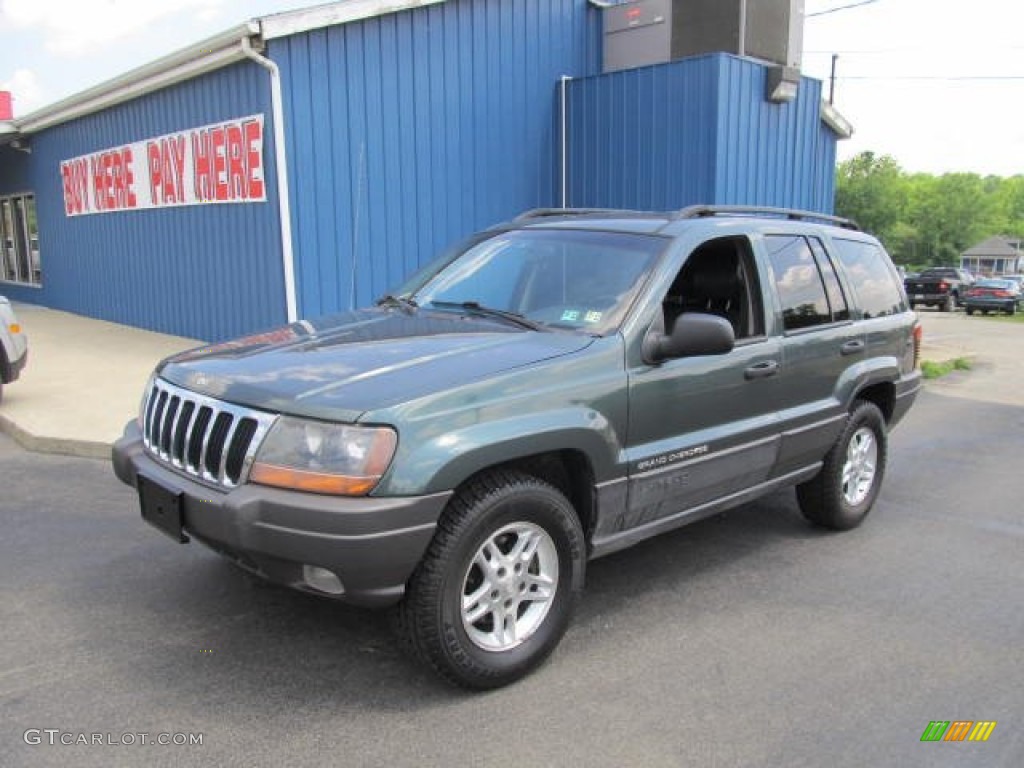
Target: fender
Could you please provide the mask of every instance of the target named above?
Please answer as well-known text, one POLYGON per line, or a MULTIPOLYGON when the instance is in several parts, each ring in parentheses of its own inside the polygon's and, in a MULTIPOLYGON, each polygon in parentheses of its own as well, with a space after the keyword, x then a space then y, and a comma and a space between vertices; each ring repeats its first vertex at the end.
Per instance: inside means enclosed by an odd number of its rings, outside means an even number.
POLYGON ((898 358, 890 356, 881 356, 876 358, 869 358, 847 368, 837 382, 835 391, 837 400, 844 411, 848 411, 858 393, 868 387, 881 383, 893 385, 902 377, 898 358))
POLYGON ((440 434, 421 442, 411 439, 393 463, 393 469, 385 478, 374 495, 429 494, 453 489, 473 475, 489 467, 540 453, 568 450, 578 451, 588 458, 597 483, 613 479, 621 474, 619 438, 610 420, 595 409, 580 406, 540 412, 500 420, 475 423, 440 434))

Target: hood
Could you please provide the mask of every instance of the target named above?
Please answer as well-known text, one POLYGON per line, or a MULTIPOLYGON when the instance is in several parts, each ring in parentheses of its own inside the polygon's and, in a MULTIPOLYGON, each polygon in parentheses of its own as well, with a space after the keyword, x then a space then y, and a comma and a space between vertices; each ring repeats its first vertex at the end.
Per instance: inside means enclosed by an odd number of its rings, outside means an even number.
POLYGON ((266 333, 192 350, 166 359, 158 370, 163 378, 182 387, 223 400, 265 410, 342 421, 355 421, 365 411, 388 407, 513 369, 579 351, 593 342, 590 337, 567 333, 528 331, 496 321, 452 313, 420 310, 408 315, 403 310, 379 308, 300 322, 266 333))

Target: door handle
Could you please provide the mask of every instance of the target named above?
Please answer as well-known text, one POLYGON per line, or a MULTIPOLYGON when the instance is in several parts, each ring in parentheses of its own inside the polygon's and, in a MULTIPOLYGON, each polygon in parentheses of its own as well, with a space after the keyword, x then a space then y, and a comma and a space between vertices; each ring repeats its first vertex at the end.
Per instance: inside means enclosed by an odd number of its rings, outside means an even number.
POLYGON ((774 360, 769 360, 752 365, 746 368, 744 372, 745 378, 749 380, 753 379, 770 377, 776 374, 779 368, 779 363, 774 360))
POLYGON ((865 344, 863 340, 854 340, 844 343, 841 347, 841 354, 845 356, 858 353, 864 350, 865 344))

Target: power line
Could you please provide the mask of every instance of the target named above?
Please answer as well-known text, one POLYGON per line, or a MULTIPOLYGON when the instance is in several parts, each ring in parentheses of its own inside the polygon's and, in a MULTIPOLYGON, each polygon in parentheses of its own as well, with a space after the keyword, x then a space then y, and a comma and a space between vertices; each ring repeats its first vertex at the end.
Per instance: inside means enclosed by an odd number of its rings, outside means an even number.
MULTIPOLYGON (((834 54, 847 55, 883 55, 924 51, 932 53, 937 53, 934 45, 915 45, 881 49, 806 49, 802 52, 806 55, 830 55, 834 54)), ((957 52, 961 55, 967 54, 976 55, 1017 51, 1024 50, 1024 46, 1016 45, 976 48, 959 48, 957 52)))
POLYGON ((850 75, 846 76, 838 76, 836 80, 889 80, 912 81, 941 81, 945 82, 956 81, 1019 81, 1024 80, 1024 75, 989 75, 967 76, 911 76, 891 75, 865 76, 850 75))
POLYGON ((805 18, 810 18, 825 15, 858 7, 878 2, 878 0, 861 0, 861 1, 813 13, 805 14, 805 18))

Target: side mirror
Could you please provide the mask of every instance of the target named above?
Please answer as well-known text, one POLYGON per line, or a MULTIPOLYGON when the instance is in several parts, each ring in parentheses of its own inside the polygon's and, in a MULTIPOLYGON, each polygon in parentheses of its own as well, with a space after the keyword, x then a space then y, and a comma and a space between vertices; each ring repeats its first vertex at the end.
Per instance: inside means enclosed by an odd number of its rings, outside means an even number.
POLYGON ((729 353, 735 346, 735 335, 731 324, 723 318, 705 313, 690 312, 682 314, 676 319, 673 329, 669 334, 662 333, 654 327, 649 331, 644 341, 643 348, 644 359, 650 363, 655 364, 667 359, 689 356, 718 355, 729 353))

